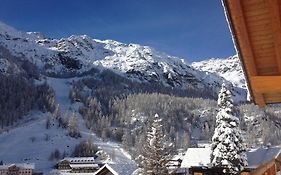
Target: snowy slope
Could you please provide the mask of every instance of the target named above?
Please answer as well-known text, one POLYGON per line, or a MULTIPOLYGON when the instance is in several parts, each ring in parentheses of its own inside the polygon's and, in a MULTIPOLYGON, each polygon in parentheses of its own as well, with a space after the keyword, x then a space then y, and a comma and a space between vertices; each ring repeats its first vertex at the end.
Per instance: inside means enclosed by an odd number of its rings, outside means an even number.
MULTIPOLYGON (((0 134, 0 159, 5 163, 13 163, 17 162, 22 163, 36 163, 36 169, 44 172, 44 174, 49 174, 56 162, 48 160, 52 152, 54 152, 56 148, 62 153, 66 152, 70 157, 75 145, 79 143, 79 140, 84 139, 84 140, 89 138, 90 131, 86 128, 81 115, 79 115, 78 110, 80 103, 71 104, 68 96, 70 88, 70 85, 73 79, 65 79, 47 78, 47 83, 56 91, 56 101, 60 106, 62 114, 70 114, 74 112, 77 113, 80 128, 82 135, 82 139, 75 139, 67 136, 67 130, 58 127, 57 122, 51 122, 55 124, 50 129, 46 129, 46 124, 47 116, 52 114, 37 112, 35 111, 30 113, 25 122, 18 126, 0 134), (48 135, 49 139, 45 139, 48 135)), ((123 169, 136 167, 135 163, 128 154, 124 151, 120 145, 112 142, 104 142, 93 133, 93 142, 97 145, 109 155, 111 159, 108 161, 111 163, 122 164, 123 169)))
POLYGON ((245 78, 241 65, 240 61, 237 55, 224 59, 215 59, 213 58, 211 59, 198 62, 194 62, 190 65, 193 67, 198 70, 202 71, 211 72, 216 74, 231 82, 232 82, 233 85, 242 88, 246 88, 246 83, 245 78))
POLYGON ((215 74, 220 77, 222 77, 229 82, 235 87, 237 87, 238 91, 243 94, 247 96, 247 99, 249 99, 249 95, 247 86, 244 73, 242 68, 241 63, 237 55, 224 59, 215 59, 213 58, 211 59, 198 62, 194 62, 190 65, 197 70, 205 72, 209 72, 215 74))
POLYGON ((61 153, 65 152, 71 152, 75 144, 77 144, 77 140, 66 136, 64 130, 54 127, 48 130, 46 128, 45 130, 46 118, 45 114, 39 113, 34 113, 30 115, 33 119, 32 121, 10 130, 0 135, 1 142, 0 143, 0 159, 5 163, 36 163, 36 169, 42 171, 47 174, 52 168, 56 163, 53 161, 47 161, 51 154, 55 149, 59 149, 61 153), (46 141, 46 136, 50 137, 50 140, 46 141), (34 141, 31 140, 34 139, 34 141))
MULTIPOLYGON (((206 72, 201 70, 197 70, 180 59, 158 51, 150 47, 136 44, 126 44, 110 40, 103 41, 91 38, 85 35, 79 36, 74 35, 67 38, 57 39, 52 39, 44 38, 43 34, 32 32, 21 32, 0 22, 0 46, 4 46, 14 55, 20 57, 25 58, 34 63, 39 67, 41 71, 49 74, 63 74, 71 72, 74 75, 88 71, 95 67, 110 69, 121 75, 125 76, 136 81, 145 82, 157 82, 167 86, 180 88, 207 89, 214 91, 214 97, 217 94, 223 81, 229 84, 233 84, 224 77, 210 71, 206 72)), ((246 99, 245 90, 234 84, 234 92, 236 101, 242 101, 246 99)))

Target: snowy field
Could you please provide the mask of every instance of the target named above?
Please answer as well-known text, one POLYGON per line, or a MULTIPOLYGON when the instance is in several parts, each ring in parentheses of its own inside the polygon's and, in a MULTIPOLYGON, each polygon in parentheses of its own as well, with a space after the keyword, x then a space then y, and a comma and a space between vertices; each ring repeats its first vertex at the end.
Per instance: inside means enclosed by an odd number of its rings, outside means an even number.
MULTIPOLYGON (((35 163, 36 169, 44 172, 44 174, 49 174, 56 162, 48 160, 52 152, 54 152, 56 148, 62 153, 71 154, 76 144, 80 143, 80 139, 85 139, 89 138, 90 131, 85 126, 84 121, 78 113, 78 109, 81 103, 70 104, 71 103, 68 97, 71 83, 74 79, 63 79, 47 78, 48 84, 56 91, 56 101, 60 106, 62 114, 72 114, 73 112, 77 113, 79 123, 79 127, 82 134, 82 138, 76 139, 66 136, 67 130, 58 127, 56 124, 49 129, 46 129, 46 120, 49 113, 45 113, 34 111, 30 113, 25 122, 23 122, 18 126, 0 134, 0 159, 5 163, 35 163)), ((111 157, 108 163, 113 163, 125 165, 129 167, 135 166, 135 163, 131 159, 130 155, 123 150, 119 144, 111 142, 104 142, 93 133, 93 141, 111 157)))

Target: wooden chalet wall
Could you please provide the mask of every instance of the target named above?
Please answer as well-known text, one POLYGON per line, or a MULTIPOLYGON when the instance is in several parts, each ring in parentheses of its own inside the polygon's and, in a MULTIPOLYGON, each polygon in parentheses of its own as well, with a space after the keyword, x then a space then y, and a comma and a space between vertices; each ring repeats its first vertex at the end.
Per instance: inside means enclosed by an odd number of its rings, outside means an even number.
POLYGON ((280 172, 280 161, 276 159, 274 159, 272 160, 267 163, 261 165, 256 169, 249 173, 249 175, 277 175, 277 172, 281 173, 280 172))
POLYGON ((255 103, 262 107, 270 103, 281 103, 281 10, 281 0, 223 0, 223 1, 230 27, 234 36, 234 41, 238 51, 239 56, 245 70, 249 88, 252 96, 255 103))
MULTIPOLYGON (((275 158, 263 164, 259 165, 260 166, 253 170, 248 170, 250 169, 246 170, 251 172, 243 172, 239 175, 277 175, 281 174, 281 169, 280 171, 281 165, 281 157, 277 157, 279 158, 275 158)), ((190 173, 193 175, 221 175, 222 169, 216 168, 197 167, 194 167, 190 169, 190 173)))

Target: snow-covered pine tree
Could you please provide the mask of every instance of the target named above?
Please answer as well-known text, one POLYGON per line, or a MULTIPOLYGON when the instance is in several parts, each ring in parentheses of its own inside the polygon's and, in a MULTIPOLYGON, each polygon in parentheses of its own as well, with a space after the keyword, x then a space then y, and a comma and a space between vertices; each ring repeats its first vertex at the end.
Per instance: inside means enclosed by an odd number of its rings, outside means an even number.
POLYGON ((75 138, 81 137, 81 135, 78 125, 78 121, 77 117, 75 113, 74 112, 70 118, 69 117, 68 126, 68 135, 75 138))
POLYGON ((226 85, 222 83, 222 87, 218 97, 218 103, 219 111, 216 117, 216 126, 212 140, 212 146, 211 161, 214 167, 222 168, 224 174, 228 174, 235 175, 242 171, 247 164, 246 149, 239 125, 239 119, 235 115, 233 108, 233 104, 231 91, 227 89, 226 85))
POLYGON ((163 131, 162 126, 162 121, 158 115, 159 114, 155 114, 153 121, 150 128, 147 133, 147 137, 143 146, 143 148, 138 160, 139 170, 137 174, 152 175, 164 175, 168 174, 167 164, 168 164, 171 159, 171 149, 173 145, 170 143, 168 143, 167 138, 163 131))

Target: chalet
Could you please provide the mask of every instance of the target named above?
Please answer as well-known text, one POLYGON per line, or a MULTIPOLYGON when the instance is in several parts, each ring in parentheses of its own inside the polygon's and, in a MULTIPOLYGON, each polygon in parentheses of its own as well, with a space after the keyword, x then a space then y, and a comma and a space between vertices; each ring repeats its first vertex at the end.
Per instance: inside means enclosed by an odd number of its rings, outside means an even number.
POLYGON ((231 31, 234 37, 233 38, 239 57, 242 63, 248 84, 248 87, 254 102, 263 108, 266 104, 277 103, 281 102, 281 0, 222 0, 231 31))
POLYGON ((24 163, 22 164, 8 164, 0 165, 0 175, 32 175, 34 170, 35 165, 33 164, 28 164, 24 163))
POLYGON ((94 175, 132 175, 133 173, 136 169, 136 165, 124 164, 106 164, 100 168, 94 175))
POLYGON ((80 173, 93 173, 97 171, 100 168, 98 163, 96 161, 94 157, 76 157, 74 158, 65 158, 62 160, 58 162, 58 169, 63 172, 80 173))
POLYGON ((168 171, 170 175, 174 175, 178 174, 177 175, 181 174, 187 170, 183 169, 180 168, 184 154, 183 150, 179 150, 181 151, 177 154, 179 155, 176 155, 173 157, 172 158, 169 162, 167 166, 168 166, 168 171))
MULTIPOLYGON (((281 165, 281 147, 274 147, 270 148, 260 148, 247 151, 248 166, 245 169, 240 175, 276 175, 281 173, 280 167, 281 165)), ((210 162, 211 148, 189 148, 186 153, 184 157, 182 162, 181 167, 186 169, 186 174, 195 175, 218 175, 222 174, 221 169, 212 167, 210 162)))

